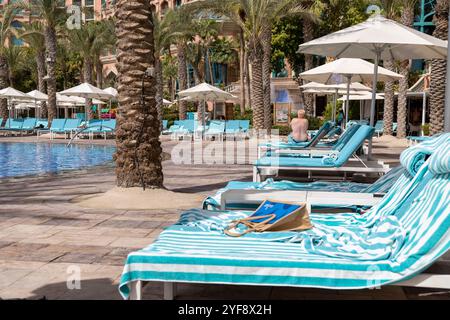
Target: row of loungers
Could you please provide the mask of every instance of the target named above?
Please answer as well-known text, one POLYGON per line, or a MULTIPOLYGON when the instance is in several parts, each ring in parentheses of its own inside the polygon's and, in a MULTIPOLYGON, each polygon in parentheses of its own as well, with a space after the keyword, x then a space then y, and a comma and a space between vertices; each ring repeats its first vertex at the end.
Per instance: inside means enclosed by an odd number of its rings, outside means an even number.
POLYGON ((443 134, 405 150, 400 157, 401 165, 373 184, 358 187, 354 184, 321 183, 313 186, 286 181, 277 183, 271 180, 261 183, 253 183, 236 192, 228 189, 205 201, 213 205, 213 210, 192 209, 183 213, 177 223, 165 229, 154 243, 144 249, 129 254, 124 267, 119 287, 122 297, 130 299, 142 299, 142 285, 151 282, 164 282, 164 299, 174 299, 176 283, 193 283, 301 287, 341 290, 372 288, 388 285, 413 286, 432 288, 450 289, 450 274, 439 273, 439 259, 450 250, 450 134, 443 134), (259 205, 271 194, 270 200, 281 201, 294 198, 297 202, 305 202, 312 207, 310 217, 314 228, 300 232, 274 232, 250 233, 236 239, 225 235, 224 230, 232 221, 247 217, 253 213, 247 210, 232 210, 228 207, 217 208, 220 198, 227 198, 226 205, 259 205), (344 202, 348 204, 377 195, 370 192, 381 192, 385 195, 372 202, 365 202, 366 211, 347 210, 338 214, 333 210, 344 202), (241 195, 246 191, 251 191, 249 198, 241 195))
POLYGON ((210 121, 204 130, 198 125, 198 121, 194 120, 177 120, 170 128, 163 132, 165 134, 171 134, 173 140, 179 139, 180 137, 184 139, 186 138, 190 139, 201 138, 203 134, 207 140, 214 138, 222 142, 224 138, 229 139, 233 139, 247 137, 250 128, 250 124, 249 120, 236 120, 222 121, 216 120, 210 121))
POLYGON ((50 138, 53 139, 58 135, 63 134, 65 139, 70 138, 88 136, 91 140, 97 135, 103 136, 104 139, 106 139, 108 135, 114 134, 116 123, 116 119, 90 120, 86 123, 83 123, 81 119, 54 119, 52 122, 51 127, 47 129, 42 129, 37 131, 37 136, 50 133, 50 138))
POLYGON ((286 143, 270 143, 259 145, 258 159, 253 166, 253 178, 254 182, 260 182, 263 175, 270 175, 277 174, 279 170, 286 170, 303 171, 307 172, 310 179, 312 172, 319 171, 327 171, 342 172, 346 175, 347 172, 353 172, 383 174, 389 170, 388 166, 378 162, 363 160, 358 155, 366 140, 371 139, 374 133, 374 128, 367 125, 353 124, 335 140, 323 142, 323 138, 327 136, 334 128, 334 123, 328 122, 322 126, 314 137, 310 141, 297 143, 290 142, 286 143))
MULTIPOLYGON (((37 128, 48 128, 48 121, 44 119, 29 118, 21 119, 8 118, 5 123, 4 127, 0 128, 0 132, 4 132, 10 134, 24 134, 31 133, 37 130, 37 128)), ((0 124, 3 123, 3 118, 0 118, 0 124)))

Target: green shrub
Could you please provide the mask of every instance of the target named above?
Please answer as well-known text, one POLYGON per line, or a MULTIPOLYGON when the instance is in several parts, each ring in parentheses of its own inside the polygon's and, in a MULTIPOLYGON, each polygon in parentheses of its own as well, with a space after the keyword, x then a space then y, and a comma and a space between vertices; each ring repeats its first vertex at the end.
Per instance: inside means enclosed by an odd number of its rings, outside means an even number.
POLYGON ((234 119, 237 120, 249 120, 250 122, 252 125, 253 115, 252 109, 247 109, 245 110, 245 114, 242 116, 240 112, 240 107, 239 105, 235 105, 234 110, 234 119))

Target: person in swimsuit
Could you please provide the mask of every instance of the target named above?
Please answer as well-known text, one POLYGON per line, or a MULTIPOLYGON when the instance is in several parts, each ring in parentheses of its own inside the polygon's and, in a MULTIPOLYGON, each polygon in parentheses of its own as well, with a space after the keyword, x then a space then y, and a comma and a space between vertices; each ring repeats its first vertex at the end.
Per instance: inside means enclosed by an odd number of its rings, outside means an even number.
POLYGON ((302 109, 298 111, 298 118, 294 118, 291 122, 291 126, 292 130, 291 136, 290 136, 293 142, 297 143, 301 142, 305 142, 309 140, 309 137, 307 132, 309 125, 309 123, 307 119, 306 120, 306 115, 305 110, 302 109))

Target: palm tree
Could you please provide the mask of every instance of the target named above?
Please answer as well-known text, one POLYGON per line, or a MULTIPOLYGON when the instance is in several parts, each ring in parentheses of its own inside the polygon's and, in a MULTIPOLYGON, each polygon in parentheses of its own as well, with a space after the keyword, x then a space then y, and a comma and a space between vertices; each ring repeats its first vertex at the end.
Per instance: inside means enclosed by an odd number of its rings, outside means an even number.
MULTIPOLYGON (((9 83, 9 71, 7 53, 8 47, 8 43, 12 35, 12 23, 15 18, 15 11, 13 7, 8 5, 3 8, 1 13, 0 22, 0 89, 8 87, 9 83)), ((0 118, 7 119, 8 115, 7 100, 5 99, 0 99, 0 118)))
MULTIPOLYGON (((430 94, 430 133, 433 135, 444 131, 444 118, 445 96, 446 70, 446 60, 438 59, 433 59, 431 65, 430 94)), ((436 26, 433 36, 443 40, 447 40, 448 34, 448 22, 449 0, 437 0, 435 8, 434 22, 436 26)))
MULTIPOLYGON (((178 71, 178 89, 181 91, 186 90, 188 87, 187 78, 188 80, 187 67, 187 53, 188 49, 186 43, 192 39, 193 35, 193 23, 192 16, 186 6, 182 6, 174 10, 174 17, 176 21, 172 25, 176 31, 176 33, 172 35, 172 40, 175 44, 177 49, 178 71)), ((187 105, 187 101, 183 100, 179 100, 179 119, 183 121, 186 117, 187 105)))
POLYGON ((56 93, 57 89, 56 84, 56 72, 57 50, 57 39, 56 28, 64 21, 65 15, 65 8, 61 5, 60 1, 48 0, 32 0, 34 1, 21 2, 17 5, 28 10, 40 18, 43 24, 46 50, 46 64, 47 74, 46 79, 47 83, 48 105, 48 118, 49 124, 50 126, 52 121, 56 116, 57 109, 56 100, 56 93))
POLYGON ((102 89, 103 85, 103 66, 100 57, 107 51, 115 48, 115 46, 117 39, 115 33, 115 29, 113 20, 102 20, 97 23, 97 29, 98 39, 96 40, 92 49, 92 53, 96 78, 96 86, 102 89))
MULTIPOLYGON (((185 25, 182 26, 179 21, 180 14, 178 14, 177 10, 167 10, 161 20, 160 15, 153 13, 155 51, 155 76, 157 81, 156 96, 156 102, 158 113, 158 118, 162 123, 163 109, 163 91, 164 85, 163 74, 162 57, 167 50, 170 49, 170 45, 174 42, 177 37, 182 37, 188 33, 189 26, 185 25)), ((184 55, 184 52, 180 53, 184 55)))
MULTIPOLYGON (((303 41, 306 42, 312 41, 314 38, 314 33, 315 21, 307 17, 302 18, 303 36, 303 41)), ((313 113, 313 94, 306 94, 302 92, 303 102, 305 107, 305 111, 308 116, 311 116, 313 113)), ((304 57, 304 71, 308 71, 314 67, 313 59, 313 55, 305 54, 304 57)), ((318 6, 317 0, 311 0, 309 1, 305 1, 305 6, 312 11, 317 10, 318 6)), ((301 84, 305 84, 308 82, 304 80, 301 84)))
POLYGON ((9 86, 14 87, 17 74, 24 69, 25 65, 25 59, 26 49, 21 46, 10 45, 6 48, 5 53, 6 59, 7 57, 8 70, 9 86))
MULTIPOLYGON (((384 125, 383 134, 386 135, 393 135, 394 107, 394 81, 389 80, 385 82, 385 95, 384 106, 383 121, 384 125)), ((382 0, 381 2, 384 13, 385 16, 390 19, 395 19, 398 15, 400 7, 396 4, 398 0, 382 0)), ((383 62, 384 67, 389 70, 394 71, 395 67, 395 61, 392 59, 385 59, 383 62)))
POLYGON ((256 129, 263 129, 267 127, 270 104, 270 92, 265 91, 264 82, 267 89, 267 78, 271 76, 267 70, 267 62, 270 45, 268 40, 269 30, 275 20, 292 13, 303 12, 302 0, 285 0, 281 1, 273 0, 230 0, 225 2, 217 0, 206 0, 189 5, 193 7, 197 6, 196 10, 202 10, 207 9, 212 11, 217 14, 227 17, 243 30, 247 44, 252 72, 252 81, 251 85, 253 116, 253 127, 256 129), (266 72, 264 72, 263 61, 266 66, 266 72))
MULTIPOLYGON (((73 51, 77 51, 83 59, 83 75, 84 81, 91 84, 93 83, 94 69, 94 65, 99 59, 102 49, 107 49, 109 38, 110 40, 111 29, 103 22, 88 22, 79 29, 68 30, 68 37, 67 37, 73 51)), ((86 108, 88 111, 89 119, 93 119, 93 113, 91 109, 92 103, 92 99, 86 99, 86 108)))
POLYGON ((117 151, 115 155, 117 183, 119 187, 163 188, 163 175, 161 161, 162 148, 159 140, 160 130, 155 102, 155 93, 156 80, 146 71, 154 65, 154 47, 152 14, 150 2, 146 0, 118 0, 116 6, 116 32, 118 39, 117 54, 119 105, 118 127, 116 134, 117 151))
MULTIPOLYGON (((20 38, 24 40, 28 45, 27 49, 30 50, 35 59, 37 74, 37 78, 38 90, 41 92, 46 93, 46 84, 44 78, 46 74, 45 59, 45 43, 44 28, 43 24, 39 21, 34 21, 28 24, 23 24, 22 28, 18 30, 18 34, 20 38)), ((41 103, 40 113, 41 117, 46 118, 47 116, 47 106, 45 102, 41 103)))
MULTIPOLYGON (((397 137, 401 138, 405 138, 407 134, 407 91, 409 87, 409 73, 411 65, 411 60, 405 60, 400 63, 400 74, 404 77, 399 80, 398 108, 397 117, 397 121, 398 125, 397 130, 397 137)), ((413 27, 414 17, 414 10, 418 0, 401 0, 401 23, 406 26, 413 27)))

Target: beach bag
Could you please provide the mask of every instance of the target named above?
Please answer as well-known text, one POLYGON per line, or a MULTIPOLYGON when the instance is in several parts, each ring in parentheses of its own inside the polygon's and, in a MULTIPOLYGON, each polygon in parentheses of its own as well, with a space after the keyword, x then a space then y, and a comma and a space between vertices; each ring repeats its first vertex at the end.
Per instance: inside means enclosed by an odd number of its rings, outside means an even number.
POLYGON ((235 237, 239 237, 251 232, 270 232, 293 231, 302 231, 310 229, 313 227, 309 219, 310 207, 305 203, 296 204, 290 203, 282 203, 265 200, 251 216, 233 221, 224 229, 224 233, 229 236, 235 237))

